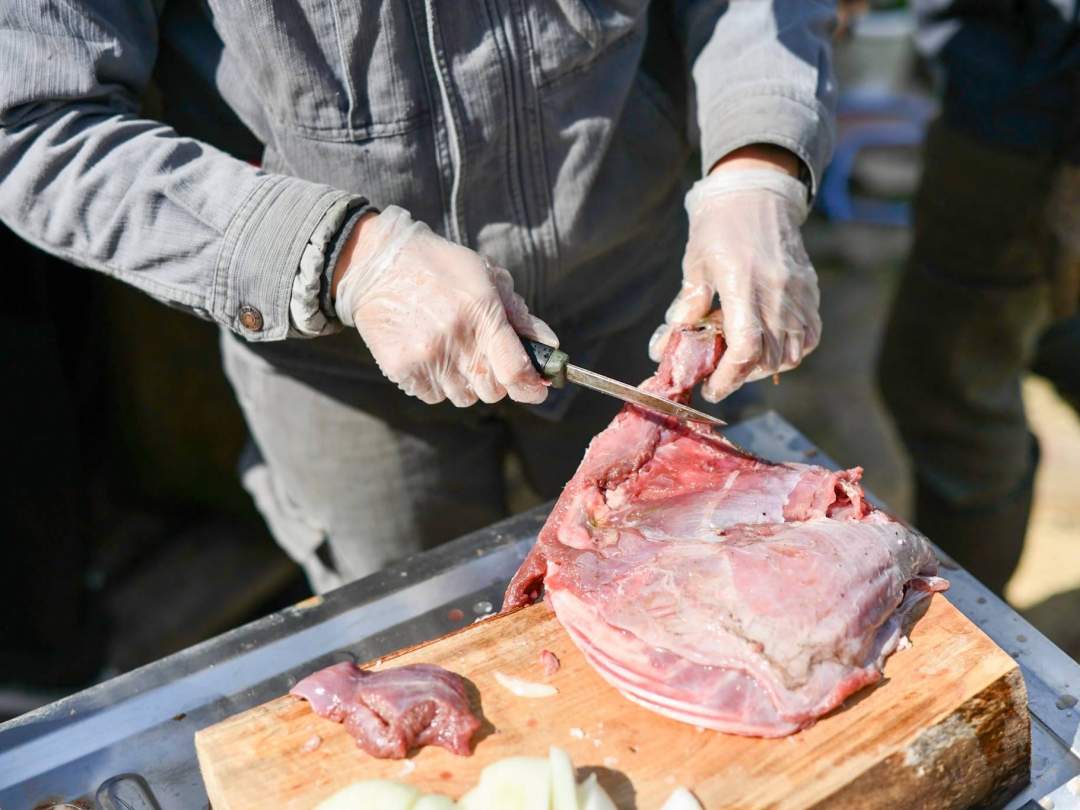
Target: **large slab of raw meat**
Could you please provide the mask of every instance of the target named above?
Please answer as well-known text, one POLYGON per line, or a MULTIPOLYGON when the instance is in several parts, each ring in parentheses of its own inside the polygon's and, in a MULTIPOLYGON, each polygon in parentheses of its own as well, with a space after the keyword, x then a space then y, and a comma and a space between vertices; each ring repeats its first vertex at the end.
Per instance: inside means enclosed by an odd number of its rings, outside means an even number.
MULTIPOLYGON (((735 449, 705 427, 687 426, 627 405, 606 430, 596 436, 507 592, 504 609, 536 600, 541 586, 559 621, 596 671, 630 699, 654 711, 693 724, 733 733, 768 737, 789 734, 811 724, 857 690, 880 679, 884 660, 901 642, 904 618, 918 602, 948 585, 938 574, 935 556, 923 535, 871 506, 864 498, 858 468, 837 472, 810 465, 769 463, 735 449)), ((642 386, 655 393, 685 402, 694 387, 714 369, 723 350, 723 337, 713 325, 703 324, 674 334, 657 373, 642 386)))

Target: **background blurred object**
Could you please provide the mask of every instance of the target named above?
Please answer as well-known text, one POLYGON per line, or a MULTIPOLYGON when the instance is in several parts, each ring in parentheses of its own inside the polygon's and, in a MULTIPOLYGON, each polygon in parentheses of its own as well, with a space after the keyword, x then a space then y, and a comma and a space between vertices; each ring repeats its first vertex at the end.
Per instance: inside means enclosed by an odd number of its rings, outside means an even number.
POLYGON ((0 298, 0 335, 5 349, 0 355, 6 394, 0 400, 0 442, 9 470, 0 494, 6 529, 4 578, 7 603, 0 629, 0 696, 12 705, 1 712, 14 713, 33 705, 34 696, 17 694, 18 687, 27 686, 45 692, 70 690, 98 674, 107 632, 100 591, 88 576, 94 503, 87 473, 102 452, 101 431, 93 429, 108 411, 99 393, 106 387, 100 369, 109 365, 95 350, 102 345, 100 325, 92 317, 96 302, 89 275, 72 269, 33 250, 0 225, 0 245, 10 266, 5 297, 0 298))
POLYGON ((11 467, 1 498, 7 499, 6 585, 9 608, 0 627, 0 717, 12 716, 105 677, 144 664, 307 595, 297 569, 274 545, 233 472, 245 429, 218 361, 216 329, 97 274, 68 266, 34 249, 0 227, 0 247, 14 271, 0 311, 6 395, 3 399, 2 444, 11 467))
POLYGON ((846 3, 845 20, 835 48, 837 79, 841 90, 837 113, 837 143, 833 159, 823 179, 816 208, 831 221, 901 226, 910 224, 910 201, 918 176, 918 149, 936 109, 926 87, 914 45, 915 22, 905 3, 853 3, 846 3))
POLYGON ((875 90, 899 93, 916 89, 912 85, 918 70, 918 59, 913 42, 915 22, 906 2, 868 2, 864 0, 841 0, 843 22, 838 32, 834 60, 837 79, 842 92, 875 90))

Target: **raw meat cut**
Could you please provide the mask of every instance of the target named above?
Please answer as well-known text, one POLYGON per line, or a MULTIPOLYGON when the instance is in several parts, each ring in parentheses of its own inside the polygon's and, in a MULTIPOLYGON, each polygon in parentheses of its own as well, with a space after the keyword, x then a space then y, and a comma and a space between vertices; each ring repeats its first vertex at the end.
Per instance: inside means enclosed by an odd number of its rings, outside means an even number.
POLYGON ((289 693, 308 701, 316 714, 344 725, 359 747, 378 758, 404 758, 413 747, 438 745, 458 755, 469 756, 471 737, 482 723, 471 711, 462 678, 438 666, 418 664, 371 672, 346 661, 321 670, 300 681, 289 693))
POLYGON ((543 669, 545 675, 550 677, 557 673, 561 665, 559 658, 554 653, 546 649, 542 649, 540 655, 540 659, 543 669))
MULTIPOLYGON (((884 659, 899 645, 904 618, 917 603, 948 584, 937 576, 936 556, 922 535, 868 504, 859 485, 860 468, 836 472, 803 464, 774 464, 743 453, 703 426, 684 425, 628 405, 592 443, 506 593, 505 610, 537 599, 542 581, 550 607, 592 666, 629 699, 678 720, 733 733, 760 736, 783 736, 811 724, 854 692, 880 679, 884 659)), ((707 323, 674 333, 658 371, 643 387, 657 394, 686 401, 693 387, 715 368, 724 346, 719 330, 707 323)))

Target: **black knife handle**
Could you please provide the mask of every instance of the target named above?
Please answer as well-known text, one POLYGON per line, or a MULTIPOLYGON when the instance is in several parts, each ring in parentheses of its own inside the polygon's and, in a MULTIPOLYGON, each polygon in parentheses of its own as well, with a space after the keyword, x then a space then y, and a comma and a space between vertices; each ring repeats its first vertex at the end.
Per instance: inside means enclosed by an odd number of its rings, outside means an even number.
POLYGON ((566 384, 566 368, 568 361, 568 355, 560 350, 521 336, 521 342, 534 367, 543 378, 551 383, 552 387, 560 388, 566 384))

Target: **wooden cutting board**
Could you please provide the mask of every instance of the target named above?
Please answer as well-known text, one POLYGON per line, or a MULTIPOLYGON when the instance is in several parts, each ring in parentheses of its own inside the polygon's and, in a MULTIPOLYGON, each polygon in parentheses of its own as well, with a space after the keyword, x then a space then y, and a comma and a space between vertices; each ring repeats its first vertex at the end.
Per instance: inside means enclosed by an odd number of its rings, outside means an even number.
POLYGON ((476 783, 481 767, 508 755, 545 755, 552 743, 568 751, 578 769, 593 769, 621 809, 657 810, 676 785, 691 787, 706 808, 952 808, 999 805, 1029 779, 1030 735, 1025 689, 1016 663, 939 594, 911 632, 912 647, 890 657, 881 683, 850 698, 845 705, 803 732, 776 741, 739 737, 699 729, 658 716, 628 701, 594 673, 543 604, 481 622, 437 640, 382 659, 375 668, 419 662, 436 663, 469 678, 486 723, 477 735, 474 754, 466 759, 429 746, 405 761, 376 760, 358 749, 340 725, 315 716, 304 701, 286 695, 197 732, 194 744, 213 810, 299 810, 312 807, 345 785, 360 779, 389 778, 456 798, 476 783), (517 698, 494 681, 494 671, 555 684, 560 694, 544 699, 517 698), (545 648, 557 653, 563 667, 549 679, 544 678, 538 655, 545 648), (316 750, 304 750, 315 734, 323 740, 316 750))

